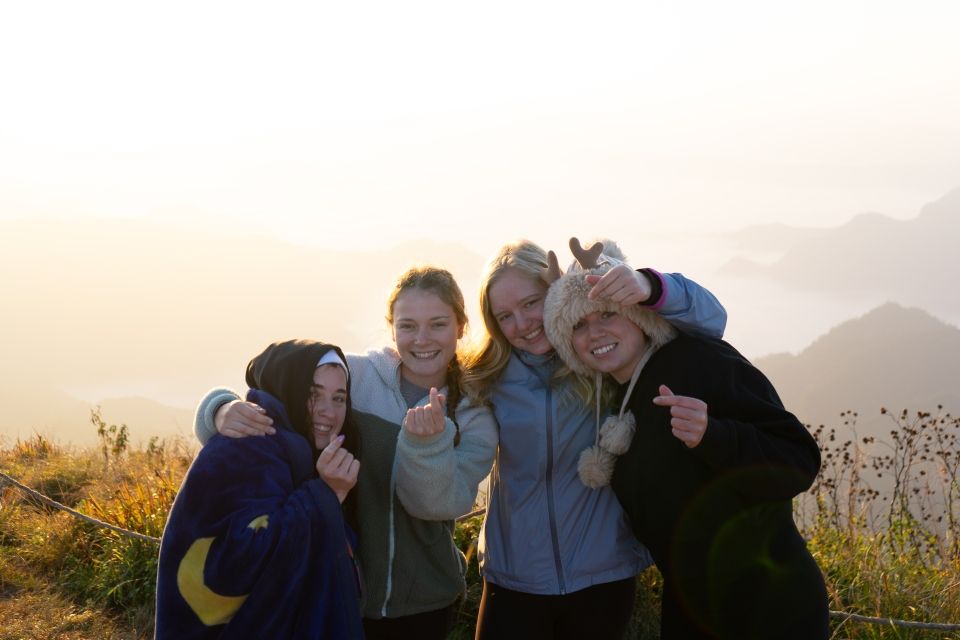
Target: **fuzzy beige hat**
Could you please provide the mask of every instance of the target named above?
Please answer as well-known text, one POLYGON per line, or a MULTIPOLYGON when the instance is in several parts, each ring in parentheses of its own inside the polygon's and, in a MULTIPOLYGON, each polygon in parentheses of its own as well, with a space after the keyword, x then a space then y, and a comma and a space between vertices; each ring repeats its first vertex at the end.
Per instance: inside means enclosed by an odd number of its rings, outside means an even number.
POLYGON ((570 249, 578 261, 571 265, 566 274, 561 274, 554 255, 550 255, 551 269, 543 276, 551 283, 544 304, 544 325, 548 338, 565 364, 573 371, 581 375, 595 377, 597 434, 594 445, 584 450, 578 461, 578 476, 587 487, 596 488, 608 485, 611 481, 617 457, 629 449, 636 427, 634 416, 625 407, 641 370, 654 352, 676 336, 676 329, 655 312, 637 305, 623 305, 611 302, 589 299, 588 294, 593 286, 586 281, 586 274, 602 275, 618 264, 624 264, 625 258, 617 245, 610 241, 595 244, 588 249, 583 249, 576 238, 570 238, 570 249), (573 326, 587 315, 597 311, 616 311, 641 328, 647 338, 647 349, 636 366, 618 415, 609 416, 600 426, 600 396, 603 374, 593 371, 584 364, 573 347, 573 326))
POLYGON ((591 376, 594 372, 583 363, 573 348, 573 326, 590 313, 598 311, 616 311, 640 327, 646 336, 649 344, 655 349, 672 340, 676 335, 676 329, 656 312, 636 304, 626 306, 611 302, 589 299, 588 294, 593 286, 586 281, 586 274, 602 275, 618 264, 623 264, 626 260, 618 246, 614 242, 607 240, 593 245, 586 251, 575 237, 570 239, 570 247, 578 261, 550 285, 544 304, 544 326, 549 340, 565 364, 576 373, 591 376))

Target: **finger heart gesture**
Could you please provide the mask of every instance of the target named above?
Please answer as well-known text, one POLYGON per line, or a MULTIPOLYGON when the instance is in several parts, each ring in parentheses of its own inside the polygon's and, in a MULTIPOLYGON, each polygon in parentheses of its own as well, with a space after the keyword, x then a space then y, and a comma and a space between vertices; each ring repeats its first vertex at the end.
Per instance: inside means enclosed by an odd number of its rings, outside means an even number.
POLYGON ((403 427, 406 432, 412 435, 423 437, 441 433, 445 426, 445 398, 435 387, 430 389, 430 402, 425 405, 409 409, 403 422, 403 427))
POLYGON ((659 385, 659 395, 652 400, 655 405, 670 407, 672 433, 689 448, 694 448, 701 442, 707 427, 708 421, 707 404, 699 399, 674 394, 666 385, 659 385))
POLYGON ((321 451, 316 464, 316 468, 320 477, 337 495, 339 501, 343 503, 349 492, 356 485, 360 463, 350 452, 342 448, 344 437, 342 434, 335 438, 321 451))

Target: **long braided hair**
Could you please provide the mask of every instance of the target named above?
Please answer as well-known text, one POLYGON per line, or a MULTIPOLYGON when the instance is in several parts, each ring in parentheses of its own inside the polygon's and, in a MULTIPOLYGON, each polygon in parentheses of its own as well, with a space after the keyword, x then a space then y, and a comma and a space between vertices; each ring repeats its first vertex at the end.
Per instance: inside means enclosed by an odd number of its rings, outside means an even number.
MULTIPOLYGON (((395 304, 400 294, 411 289, 418 289, 432 293, 452 309, 461 333, 465 330, 468 320, 466 313, 463 294, 451 273, 445 269, 429 266, 410 268, 399 277, 388 299, 386 320, 392 325, 394 318, 393 314, 395 304)), ((456 408, 463 395, 461 387, 462 371, 459 359, 459 354, 455 353, 447 367, 445 383, 447 388, 446 411, 447 417, 454 423, 456 430, 454 445, 458 445, 460 441, 460 428, 455 416, 456 408)))

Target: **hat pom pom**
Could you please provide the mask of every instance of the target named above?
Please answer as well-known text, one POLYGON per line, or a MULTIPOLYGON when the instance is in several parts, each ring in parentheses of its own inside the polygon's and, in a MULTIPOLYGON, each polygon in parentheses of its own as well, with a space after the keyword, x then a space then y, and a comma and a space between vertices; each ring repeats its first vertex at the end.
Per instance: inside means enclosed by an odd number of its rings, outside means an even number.
POLYGON ((615 457, 598 446, 592 446, 581 453, 578 463, 578 473, 583 484, 590 488, 599 488, 610 484, 615 464, 615 457))
POLYGON ((599 446, 613 455, 622 455, 629 449, 636 427, 635 419, 631 411, 622 416, 611 416, 606 419, 601 427, 599 446))

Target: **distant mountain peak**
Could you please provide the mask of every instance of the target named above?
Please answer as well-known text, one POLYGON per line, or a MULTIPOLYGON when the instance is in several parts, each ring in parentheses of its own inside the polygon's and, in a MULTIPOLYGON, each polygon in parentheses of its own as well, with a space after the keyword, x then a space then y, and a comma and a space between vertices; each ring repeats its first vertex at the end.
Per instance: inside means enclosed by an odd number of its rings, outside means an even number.
POLYGON ((860 228, 866 226, 876 226, 881 225, 896 224, 902 222, 887 215, 877 212, 863 212, 852 217, 844 226, 852 228, 860 228))
POLYGON ((902 351, 911 342, 916 346, 936 341, 945 345, 949 342, 960 345, 960 329, 944 322, 924 310, 914 307, 905 307, 891 300, 858 317, 841 323, 813 342, 800 356, 811 355, 824 352, 847 353, 853 351, 885 349, 889 351, 902 351))
POLYGON ((862 418, 857 427, 867 433, 882 435, 889 426, 879 413, 880 406, 933 411, 940 404, 954 412, 960 405, 956 382, 960 377, 960 328, 945 323, 922 309, 887 302, 858 317, 837 325, 792 359, 781 354, 756 359, 755 363, 773 382, 787 407, 805 422, 812 424, 833 422, 842 410, 861 411, 862 418))
POLYGON ((939 199, 926 205, 922 208, 918 219, 931 220, 935 220, 960 219, 960 187, 957 187, 943 196, 939 199))

